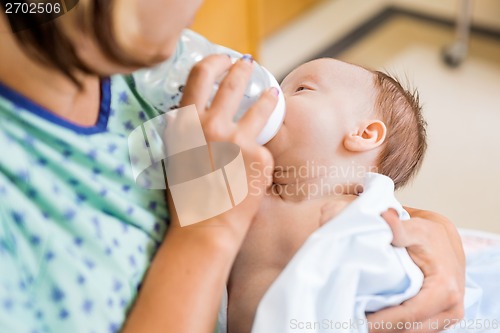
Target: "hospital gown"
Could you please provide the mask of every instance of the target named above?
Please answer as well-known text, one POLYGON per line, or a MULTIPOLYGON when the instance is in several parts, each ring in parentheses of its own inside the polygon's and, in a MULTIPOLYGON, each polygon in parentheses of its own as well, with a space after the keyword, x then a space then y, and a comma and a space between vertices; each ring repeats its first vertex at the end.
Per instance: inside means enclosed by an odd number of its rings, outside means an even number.
POLYGON ((163 238, 169 216, 166 205, 164 191, 143 189, 136 185, 132 177, 127 144, 128 134, 147 120, 157 116, 158 112, 140 98, 135 91, 130 77, 117 76, 101 81, 101 103, 97 125, 90 127, 81 127, 63 120, 0 83, 0 332, 4 333, 111 333, 119 331, 136 296, 141 282, 156 250, 163 238))

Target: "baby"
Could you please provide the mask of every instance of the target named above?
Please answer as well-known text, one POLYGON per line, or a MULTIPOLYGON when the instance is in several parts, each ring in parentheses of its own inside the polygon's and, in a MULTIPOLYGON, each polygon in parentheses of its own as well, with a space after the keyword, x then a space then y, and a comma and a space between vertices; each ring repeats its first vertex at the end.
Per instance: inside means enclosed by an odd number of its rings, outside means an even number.
POLYGON ((299 66, 284 79, 282 86, 286 101, 287 111, 283 126, 275 138, 266 145, 273 155, 275 162, 273 185, 265 197, 235 261, 227 286, 228 293, 227 324, 229 333, 250 332, 258 304, 266 291, 312 232, 339 212, 339 201, 349 202, 346 196, 359 194, 366 172, 377 172, 393 178, 396 189, 406 184, 421 166, 426 146, 425 124, 417 96, 403 89, 397 81, 387 75, 333 59, 320 59, 299 66))

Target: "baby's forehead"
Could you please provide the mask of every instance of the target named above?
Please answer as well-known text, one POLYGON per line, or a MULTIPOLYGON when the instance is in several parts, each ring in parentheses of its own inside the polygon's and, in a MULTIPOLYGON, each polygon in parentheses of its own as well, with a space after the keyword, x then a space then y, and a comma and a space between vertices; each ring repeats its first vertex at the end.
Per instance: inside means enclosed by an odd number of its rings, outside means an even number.
POLYGON ((356 88, 369 87, 374 88, 374 81, 375 77, 373 72, 360 66, 338 60, 331 58, 321 58, 306 63, 299 66, 290 73, 283 81, 284 83, 290 80, 295 80, 308 79, 322 83, 331 86, 343 86, 347 88, 356 88))

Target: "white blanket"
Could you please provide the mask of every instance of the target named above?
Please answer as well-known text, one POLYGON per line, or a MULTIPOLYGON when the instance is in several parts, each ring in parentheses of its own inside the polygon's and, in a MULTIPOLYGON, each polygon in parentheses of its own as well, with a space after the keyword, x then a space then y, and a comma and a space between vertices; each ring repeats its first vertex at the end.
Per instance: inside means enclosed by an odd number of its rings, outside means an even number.
POLYGON ((447 333, 496 333, 500 332, 500 235, 478 231, 461 229, 460 232, 462 239, 466 256, 466 284, 464 305, 465 311, 463 320, 457 321, 446 321, 447 333))
POLYGON ((405 250, 391 246, 392 233, 380 214, 390 208, 396 209, 402 218, 409 218, 394 196, 394 184, 390 178, 377 174, 369 174, 366 179, 363 193, 341 213, 311 235, 263 297, 258 308, 252 333, 309 332, 367 332, 365 312, 373 312, 386 307, 399 304, 417 294, 423 282, 423 275, 405 250))
MULTIPOLYGON (((390 306, 397 305, 417 294, 423 281, 423 275, 404 249, 391 247, 392 233, 380 214, 390 208, 396 209, 403 220, 409 217, 395 197, 393 182, 388 177, 370 173, 366 179, 364 192, 340 214, 311 235, 266 293, 259 305, 251 333, 318 332, 368 332, 365 314, 390 306)), ((500 236, 461 229, 467 259, 467 279, 465 298, 465 318, 458 322, 450 321, 446 323, 448 332, 459 333, 500 332, 500 236)), ((219 333, 226 333, 226 316, 227 296, 223 297, 223 305, 219 314, 219 333)), ((372 323, 368 325, 389 325, 386 323, 372 323)))

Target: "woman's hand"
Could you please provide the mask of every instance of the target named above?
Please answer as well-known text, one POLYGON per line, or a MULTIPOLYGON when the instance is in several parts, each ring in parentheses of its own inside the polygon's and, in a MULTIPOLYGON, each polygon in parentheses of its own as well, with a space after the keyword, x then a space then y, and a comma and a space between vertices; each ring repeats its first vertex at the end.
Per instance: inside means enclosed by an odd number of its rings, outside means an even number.
POLYGON ((393 245, 400 247, 406 247, 411 257, 420 268, 424 274, 425 279, 421 290, 417 295, 399 306, 385 309, 368 316, 368 321, 372 323, 370 333, 387 332, 437 332, 450 327, 461 319, 464 311, 465 273, 465 257, 458 232, 449 220, 435 213, 406 208, 413 219, 406 221, 401 221, 395 211, 389 210, 382 215, 391 228, 394 236, 393 245))
POLYGON ((232 143, 240 148, 244 159, 247 176, 248 194, 244 201, 226 213, 222 214, 216 218, 200 223, 205 225, 212 224, 217 224, 230 229, 235 233, 235 238, 242 241, 252 219, 267 188, 272 182, 273 160, 269 151, 256 143, 256 139, 267 121, 277 102, 278 89, 273 88, 263 93, 261 97, 237 123, 233 122, 233 118, 240 104, 252 72, 253 60, 250 56, 245 56, 233 65, 229 57, 225 55, 213 55, 206 58, 195 65, 190 74, 181 101, 181 107, 195 105, 199 116, 206 140, 211 148, 210 142, 221 142, 232 143), (215 81, 227 72, 227 74, 220 84, 218 91, 209 107, 206 106, 212 94, 215 81))
POLYGON ((181 227, 170 196, 169 199, 172 224, 143 282, 142 289, 125 325, 123 333, 150 332, 190 332, 211 333, 214 329, 217 313, 231 266, 267 187, 271 185, 273 160, 269 152, 256 143, 256 138, 277 103, 277 94, 273 91, 267 91, 262 96, 236 125, 232 120, 239 105, 252 70, 252 62, 248 60, 239 60, 234 66, 226 55, 214 55, 206 58, 197 64, 192 71, 185 87, 181 106, 196 105, 207 142, 228 142, 236 144, 241 149, 245 165, 249 190, 247 196, 241 203, 224 213, 199 223, 181 227), (223 81, 210 107, 206 108, 215 80, 229 70, 228 74, 223 81))

